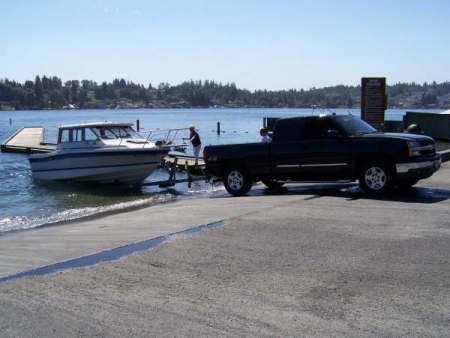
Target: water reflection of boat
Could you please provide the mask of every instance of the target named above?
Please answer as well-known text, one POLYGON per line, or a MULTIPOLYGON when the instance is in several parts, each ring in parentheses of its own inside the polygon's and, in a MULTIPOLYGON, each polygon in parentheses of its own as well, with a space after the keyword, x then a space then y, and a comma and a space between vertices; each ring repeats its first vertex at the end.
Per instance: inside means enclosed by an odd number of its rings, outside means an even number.
POLYGON ((100 122, 68 125, 60 126, 58 133, 58 139, 56 151, 44 154, 30 155, 29 160, 33 178, 48 180, 91 181, 103 183, 114 183, 139 184, 158 167, 162 156, 166 155, 171 148, 164 142, 151 142, 133 130, 131 123, 100 122))

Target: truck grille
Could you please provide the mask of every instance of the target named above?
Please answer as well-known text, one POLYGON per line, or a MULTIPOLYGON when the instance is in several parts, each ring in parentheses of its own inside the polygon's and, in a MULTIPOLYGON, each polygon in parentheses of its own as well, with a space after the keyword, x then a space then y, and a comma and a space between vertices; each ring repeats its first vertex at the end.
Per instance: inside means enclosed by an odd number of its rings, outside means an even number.
POLYGON ((435 154, 435 142, 430 140, 426 140, 428 141, 422 141, 421 144, 420 151, 422 155, 430 155, 435 154))

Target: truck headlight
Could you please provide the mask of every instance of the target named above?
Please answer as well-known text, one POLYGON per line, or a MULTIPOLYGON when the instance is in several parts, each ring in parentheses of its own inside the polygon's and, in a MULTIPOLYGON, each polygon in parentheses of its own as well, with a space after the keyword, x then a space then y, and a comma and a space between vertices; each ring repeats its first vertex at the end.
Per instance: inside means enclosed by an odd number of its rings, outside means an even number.
POLYGON ((415 141, 411 141, 409 142, 408 143, 408 147, 409 157, 420 156, 421 154, 421 145, 419 142, 415 141))

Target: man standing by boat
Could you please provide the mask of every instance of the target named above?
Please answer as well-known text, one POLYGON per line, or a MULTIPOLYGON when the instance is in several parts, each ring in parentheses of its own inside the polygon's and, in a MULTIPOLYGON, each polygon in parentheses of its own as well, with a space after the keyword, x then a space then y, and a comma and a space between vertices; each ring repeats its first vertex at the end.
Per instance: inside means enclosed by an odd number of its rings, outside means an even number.
POLYGON ((198 165, 198 159, 201 148, 201 142, 199 134, 195 131, 195 126, 191 124, 189 127, 190 133, 190 137, 188 138, 183 138, 184 140, 188 140, 192 143, 195 160, 195 165, 198 165))

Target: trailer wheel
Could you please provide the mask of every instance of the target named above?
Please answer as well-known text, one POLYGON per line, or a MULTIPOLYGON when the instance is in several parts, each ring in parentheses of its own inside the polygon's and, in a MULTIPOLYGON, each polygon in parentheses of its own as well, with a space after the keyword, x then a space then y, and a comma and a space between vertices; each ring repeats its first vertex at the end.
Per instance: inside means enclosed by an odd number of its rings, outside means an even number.
POLYGON ((224 185, 227 191, 231 194, 235 196, 240 196, 246 194, 251 188, 252 182, 249 173, 244 168, 240 167, 229 168, 225 173, 224 180, 224 185))

